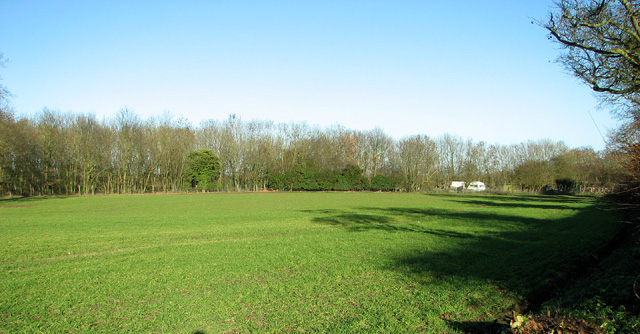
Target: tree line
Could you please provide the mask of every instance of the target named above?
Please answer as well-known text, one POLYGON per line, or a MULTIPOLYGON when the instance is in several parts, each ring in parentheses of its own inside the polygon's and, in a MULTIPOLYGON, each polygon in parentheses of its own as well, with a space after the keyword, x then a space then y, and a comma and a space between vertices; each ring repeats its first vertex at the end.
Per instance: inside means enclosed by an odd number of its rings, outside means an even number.
POLYGON ((222 120, 208 120, 195 127, 186 120, 166 114, 144 120, 130 110, 122 109, 114 117, 99 120, 92 114, 63 113, 46 109, 33 118, 19 117, 8 109, 0 109, 0 195, 25 195, 143 193, 189 191, 335 190, 340 191, 364 190, 381 191, 427 191, 447 188, 451 181, 484 181, 490 189, 539 191, 545 187, 558 188, 569 184, 581 191, 604 191, 616 183, 619 167, 616 158, 605 152, 597 152, 590 148, 570 148, 562 142, 542 140, 509 145, 490 144, 448 135, 432 138, 421 134, 395 140, 379 128, 367 131, 351 130, 339 125, 323 128, 302 123, 277 123, 261 120, 246 121, 234 115, 222 120), (196 162, 202 155, 214 160, 213 167, 203 167, 196 162), (202 169, 209 168, 211 173, 207 180, 201 178, 202 169))

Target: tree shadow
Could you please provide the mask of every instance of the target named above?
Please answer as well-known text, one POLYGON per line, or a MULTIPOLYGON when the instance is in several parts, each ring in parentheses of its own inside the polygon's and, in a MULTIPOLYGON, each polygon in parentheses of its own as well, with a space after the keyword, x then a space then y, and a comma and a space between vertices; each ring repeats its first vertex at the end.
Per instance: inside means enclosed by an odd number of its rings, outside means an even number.
MULTIPOLYGON (((513 202, 505 202, 507 201, 497 202, 492 200, 465 199, 453 200, 452 201, 460 203, 467 204, 482 206, 495 207, 499 207, 506 208, 504 207, 519 208, 549 209, 562 210, 571 208, 571 206, 567 204, 563 205, 551 204, 547 204, 544 202, 527 203, 515 201, 513 202)), ((571 202, 574 203, 580 203, 578 202, 571 202)))
POLYGON ((36 197, 8 197, 0 198, 0 207, 9 208, 15 208, 36 206, 44 204, 44 200, 57 199, 65 199, 69 196, 38 196, 36 197))
POLYGON ((363 214, 345 212, 339 213, 333 211, 335 215, 311 218, 313 222, 327 225, 338 226, 352 232, 360 232, 374 230, 379 230, 389 232, 409 232, 430 234, 434 235, 461 238, 469 238, 473 236, 467 234, 458 232, 436 229, 426 229, 416 224, 408 224, 402 225, 394 224, 395 219, 385 215, 363 214))
POLYGON ((27 202, 36 200, 38 198, 30 197, 0 197, 0 203, 4 203, 23 202, 27 202))
POLYGON ((506 333, 510 326, 496 321, 466 321, 461 322, 457 321, 448 321, 449 326, 453 328, 468 334, 477 334, 500 333, 506 333))
POLYGON ((453 194, 425 194, 425 196, 440 198, 473 200, 479 198, 488 199, 494 202, 537 202, 544 203, 546 202, 555 204, 562 203, 578 203, 591 201, 594 196, 584 195, 553 195, 533 194, 511 195, 502 195, 478 193, 479 194, 468 194, 470 193, 460 194, 455 193, 453 194))
MULTIPOLYGON (((491 198, 481 199, 475 196, 463 197, 452 195, 447 200, 466 205, 449 208, 415 207, 361 207, 348 211, 316 211, 317 215, 312 222, 343 228, 351 232, 382 231, 392 233, 408 233, 424 235, 425 246, 413 246, 390 255, 390 261, 387 269, 397 271, 418 283, 430 284, 423 277, 456 278, 484 281, 515 294, 522 299, 521 305, 513 305, 518 311, 537 305, 552 296, 555 291, 585 269, 586 265, 593 262, 592 254, 606 247, 607 239, 612 240, 621 224, 604 225, 602 221, 611 221, 611 216, 592 203, 583 207, 575 207, 534 199, 534 203, 516 198, 512 201, 491 198), (534 217, 517 214, 518 207, 541 209, 541 215, 534 217), (431 241, 426 238, 445 238, 442 243, 448 247, 435 249, 427 246, 431 241), (558 210, 572 209, 573 215, 558 215, 558 210), (491 210, 482 209, 489 206, 491 210)), ((450 322, 451 326, 466 332, 492 332, 494 319, 474 319, 473 322, 450 322)), ((584 199, 573 199, 587 204, 584 199)))
MULTIPOLYGON (((579 211, 576 215, 566 219, 553 219, 557 213, 553 209, 537 218, 476 210, 463 211, 423 208, 368 208, 388 215, 402 217, 404 221, 434 220, 434 218, 452 220, 452 224, 457 224, 466 227, 490 228, 490 231, 482 233, 466 233, 455 231, 456 227, 434 228, 432 223, 426 224, 410 223, 396 227, 385 226, 386 230, 417 232, 445 237, 453 237, 464 240, 457 243, 449 243, 453 246, 444 251, 426 250, 403 255, 395 259, 396 264, 406 268, 407 272, 420 275, 425 272, 436 272, 441 274, 470 277, 500 281, 514 291, 523 296, 528 296, 534 291, 562 277, 568 268, 559 269, 555 267, 574 262, 570 257, 575 256, 577 249, 584 249, 576 253, 589 257, 591 251, 590 246, 581 244, 585 226, 576 222, 590 220, 594 213, 592 207, 579 211), (536 281, 523 282, 521 278, 527 278, 538 277, 536 281)), ((348 222, 344 227, 352 230, 353 222, 348 222)), ((379 226, 369 225, 370 229, 380 229, 379 226)), ((360 222, 357 230, 365 230, 360 222)))
POLYGON ((4 197, 0 197, 0 203, 9 203, 30 202, 46 200, 53 199, 65 199, 71 197, 67 195, 57 195, 55 196, 18 196, 4 197))

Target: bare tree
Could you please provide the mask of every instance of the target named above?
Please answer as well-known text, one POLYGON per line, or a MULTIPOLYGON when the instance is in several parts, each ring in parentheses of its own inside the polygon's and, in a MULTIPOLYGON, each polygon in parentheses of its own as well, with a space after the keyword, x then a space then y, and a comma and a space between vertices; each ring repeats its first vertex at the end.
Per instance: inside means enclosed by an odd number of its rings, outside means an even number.
POLYGON ((65 117, 57 112, 45 108, 42 113, 37 119, 37 127, 42 155, 41 158, 43 183, 42 191, 47 195, 63 193, 68 193, 67 184, 67 174, 70 164, 70 155, 67 135, 68 131, 67 123, 65 117))
POLYGON ((187 157, 189 153, 193 151, 195 144, 195 136, 190 124, 183 119, 172 120, 173 116, 167 113, 160 118, 152 119, 147 122, 146 127, 149 134, 149 149, 151 156, 151 160, 154 166, 151 175, 153 179, 151 186, 153 191, 159 189, 164 192, 171 191, 175 192, 183 187, 183 175, 185 170, 187 157))
MULTIPOLYGON (((10 129, 15 123, 14 116, 8 105, 8 101, 10 94, 6 87, 0 83, 0 195, 9 191, 9 182, 7 172, 8 164, 10 160, 9 158, 10 150, 9 152, 10 129)), ((0 53, 0 68, 3 68, 6 62, 2 53, 0 53)))
MULTIPOLYGON (((640 26, 638 21, 640 14, 640 4, 634 1, 622 0, 613 1, 609 0, 563 0, 557 2, 558 12, 551 14, 549 20, 544 26, 550 33, 551 38, 555 40, 565 47, 567 52, 560 56, 560 60, 579 79, 589 85, 596 92, 608 93, 638 103, 638 91, 640 91, 640 26)), ((634 107, 634 113, 634 117, 638 116, 634 107)))
POLYGON ((407 191, 415 191, 422 190, 429 186, 431 180, 431 176, 435 173, 436 151, 436 144, 426 136, 421 136, 413 136, 400 140, 398 144, 399 160, 400 167, 404 180, 404 186, 407 191))
POLYGON ((464 144, 461 138, 447 134, 446 134, 436 140, 438 149, 439 165, 440 172, 443 177, 443 183, 447 184, 452 181, 461 176, 460 171, 463 161, 464 155, 463 146, 464 144))
POLYGON ((70 144, 78 181, 77 190, 78 194, 94 194, 99 191, 98 187, 108 171, 111 164, 110 155, 112 145, 111 141, 113 137, 110 129, 102 124, 92 115, 81 115, 76 116, 74 122, 72 139, 70 144))
MULTIPOLYGON (((9 113, 10 109, 9 104, 9 98, 11 97, 11 93, 9 91, 4 85, 0 84, 0 118, 2 113, 9 113)), ((0 68, 4 68, 8 60, 4 58, 4 54, 0 53, 0 68)), ((2 77, 0 77, 0 80, 2 80, 2 77)))
MULTIPOLYGON (((557 3, 558 11, 550 15, 548 22, 542 25, 550 32, 550 38, 561 44, 567 51, 558 58, 577 78, 591 87, 595 92, 602 93, 599 97, 605 102, 614 107, 613 112, 624 120, 625 124, 611 137, 611 148, 617 152, 618 159, 628 172, 626 176, 628 182, 635 185, 630 194, 640 193, 640 127, 640 2, 625 0, 562 0, 557 3)), ((633 201, 640 201, 640 196, 633 195, 633 201)))
POLYGON ((143 130, 143 124, 137 115, 127 108, 123 108, 117 115, 115 120, 112 125, 112 130, 115 135, 115 144, 112 151, 112 161, 113 165, 115 182, 111 190, 118 193, 123 193, 144 192, 146 173, 149 172, 149 166, 148 155, 146 151, 147 146, 145 140, 147 139, 143 130))
POLYGON ((363 134, 361 139, 362 143, 360 153, 359 165, 363 168, 365 175, 370 179, 382 173, 388 164, 393 146, 393 139, 389 136, 380 128, 376 128, 363 134))

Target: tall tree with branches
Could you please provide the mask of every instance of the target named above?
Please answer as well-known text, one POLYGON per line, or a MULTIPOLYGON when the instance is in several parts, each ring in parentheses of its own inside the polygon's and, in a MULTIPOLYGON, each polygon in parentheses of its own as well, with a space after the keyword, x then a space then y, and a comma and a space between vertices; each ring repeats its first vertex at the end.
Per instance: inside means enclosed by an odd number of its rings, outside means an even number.
POLYGON ((550 32, 550 38, 563 46, 566 51, 559 57, 559 61, 579 79, 597 92, 600 99, 611 106, 614 113, 624 121, 623 125, 610 136, 610 148, 619 153, 621 164, 627 172, 628 183, 636 185, 627 193, 639 198, 633 200, 640 203, 640 137, 640 2, 633 0, 562 0, 556 3, 558 11, 552 12, 547 22, 542 25, 550 32))
MULTIPOLYGON (((10 93, 6 87, 0 82, 0 195, 4 193, 8 186, 7 174, 5 170, 8 169, 9 161, 9 143, 10 139, 9 134, 11 133, 10 129, 15 122, 14 117, 9 107, 9 101, 10 93)), ((0 53, 0 68, 3 68, 7 61, 2 53, 0 53)), ((2 80, 1 76, 0 80, 2 80)))
POLYGON ((617 97, 621 97, 638 103, 638 93, 640 89, 640 26, 639 22, 640 6, 639 2, 624 0, 564 0, 557 3, 558 12, 552 13, 545 27, 550 33, 550 37, 564 46, 568 50, 560 58, 561 62, 577 77, 597 92, 607 93, 617 97))

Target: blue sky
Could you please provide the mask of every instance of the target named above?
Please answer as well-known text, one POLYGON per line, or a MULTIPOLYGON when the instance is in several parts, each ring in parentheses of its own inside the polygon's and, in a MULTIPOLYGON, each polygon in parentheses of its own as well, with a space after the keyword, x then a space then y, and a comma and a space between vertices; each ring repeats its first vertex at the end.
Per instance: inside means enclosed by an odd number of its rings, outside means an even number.
POLYGON ((602 134, 617 124, 606 110, 599 110, 593 93, 554 62, 561 50, 533 20, 543 20, 553 5, 552 1, 533 0, 511 1, 225 1, 60 1, 0 0, 0 50, 9 61, 1 71, 2 82, 14 95, 11 101, 17 115, 32 116, 46 108, 65 112, 92 113, 100 118, 112 116, 125 106, 144 118, 168 112, 197 124, 206 119, 225 119, 232 113, 246 120, 259 119, 280 122, 305 122, 325 126, 339 124, 354 130, 368 130, 379 127, 396 139, 420 133, 434 138, 446 133, 489 143, 509 144, 545 138, 564 141, 571 147, 590 146, 598 150, 604 148, 602 134))

